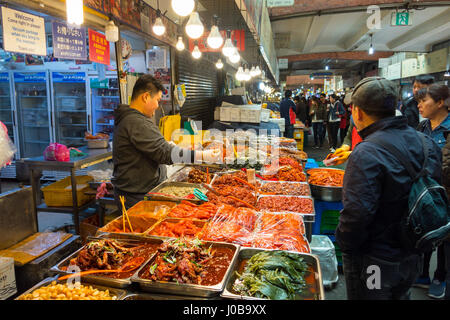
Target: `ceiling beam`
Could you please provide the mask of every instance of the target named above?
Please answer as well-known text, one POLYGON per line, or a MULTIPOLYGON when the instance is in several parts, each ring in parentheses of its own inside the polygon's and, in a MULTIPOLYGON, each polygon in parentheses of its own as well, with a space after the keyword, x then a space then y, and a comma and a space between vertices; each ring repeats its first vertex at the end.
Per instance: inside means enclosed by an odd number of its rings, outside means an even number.
MULTIPOLYGON (((346 51, 350 51, 354 50, 360 46, 361 44, 365 42, 371 33, 375 33, 381 30, 376 29, 369 29, 367 26, 367 22, 358 32, 343 40, 341 44, 341 45, 346 51)), ((390 16, 390 11, 381 11, 380 14, 380 24, 386 17, 390 16)))
POLYGON ((289 63, 297 61, 303 61, 323 59, 330 58, 328 59, 349 60, 377 61, 382 58, 387 58, 393 55, 393 52, 387 51, 389 52, 383 51, 375 51, 374 55, 369 55, 367 51, 354 51, 350 52, 334 52, 312 53, 302 54, 278 57, 279 59, 282 58, 288 59, 289 63))
POLYGON ((429 37, 431 35, 438 34, 444 32, 450 35, 450 22, 449 18, 450 14, 450 9, 448 9, 443 12, 437 16, 409 30, 409 31, 387 43, 387 47, 392 50, 396 50, 396 49, 401 47, 405 47, 412 44, 417 44, 419 38, 429 37))
POLYGON ((302 49, 302 52, 311 52, 311 51, 314 47, 322 31, 326 26, 329 20, 321 16, 314 16, 311 22, 306 40, 302 49))
POLYGON ((323 14, 329 14, 355 12, 359 12, 366 11, 368 6, 373 5, 378 5, 383 10, 404 7, 408 4, 410 9, 424 6, 428 7, 445 6, 450 4, 450 1, 446 0, 417 0, 413 1, 397 0, 349 0, 345 1, 339 0, 316 0, 312 1, 300 0, 295 0, 295 4, 293 6, 269 8, 269 13, 272 21, 287 19, 304 16, 315 15, 319 12, 323 14))

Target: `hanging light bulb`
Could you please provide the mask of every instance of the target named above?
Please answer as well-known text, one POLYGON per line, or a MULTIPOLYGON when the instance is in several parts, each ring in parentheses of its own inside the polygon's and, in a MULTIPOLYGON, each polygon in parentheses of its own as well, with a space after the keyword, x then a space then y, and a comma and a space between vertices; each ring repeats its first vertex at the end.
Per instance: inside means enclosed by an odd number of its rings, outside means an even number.
POLYGON ((218 69, 222 69, 223 67, 223 63, 221 59, 219 58, 216 64, 216 68, 218 69))
POLYGON ((79 25, 83 24, 84 20, 83 9, 83 0, 66 0, 66 5, 67 21, 69 25, 79 25))
POLYGON ((231 38, 227 38, 224 45, 222 49, 222 53, 227 57, 231 57, 235 52, 236 51, 237 51, 232 42, 231 38))
POLYGON ((161 17, 157 17, 153 26, 153 31, 156 35, 160 36, 164 34, 166 29, 162 21, 161 17))
POLYGON ((325 67, 325 70, 329 70, 329 66, 327 64, 325 67))
POLYGON ((239 81, 243 81, 244 77, 244 71, 241 65, 238 69, 237 73, 236 74, 236 79, 239 81))
POLYGON ((236 49, 233 55, 229 57, 230 62, 232 62, 234 64, 239 62, 240 60, 240 56, 237 50, 236 49))
POLYGON ((119 39, 119 32, 118 27, 114 24, 113 20, 110 20, 107 24, 105 28, 105 32, 106 40, 109 42, 117 42, 119 39))
POLYGON ((188 21, 185 28, 186 32, 191 39, 197 39, 201 37, 204 31, 204 27, 200 19, 198 12, 192 12, 188 21))
POLYGON ((373 55, 374 54, 373 41, 373 34, 371 34, 370 37, 370 47, 368 51, 369 56, 370 55, 373 55))
POLYGON ((244 81, 249 81, 251 79, 250 70, 249 71, 248 67, 246 67, 244 73, 244 81))
POLYGON ((200 58, 202 54, 200 50, 199 49, 198 45, 196 44, 192 52, 192 54, 193 58, 198 59, 200 58))
POLYGON ((217 25, 213 25, 211 29, 211 31, 207 39, 207 43, 210 48, 217 49, 221 47, 223 43, 223 38, 219 31, 219 29, 217 25))
POLYGON ((261 70, 259 66, 258 65, 255 69, 255 72, 256 76, 260 76, 262 74, 261 70))
POLYGON ((250 74, 252 78, 257 76, 257 74, 256 69, 253 65, 250 71, 250 74))
POLYGON ((176 45, 176 49, 179 51, 181 51, 185 49, 185 45, 184 44, 183 39, 180 35, 178 38, 178 41, 176 45))
POLYGON ((171 2, 172 8, 176 14, 184 17, 190 14, 193 10, 195 5, 195 1, 193 0, 172 0, 171 2))

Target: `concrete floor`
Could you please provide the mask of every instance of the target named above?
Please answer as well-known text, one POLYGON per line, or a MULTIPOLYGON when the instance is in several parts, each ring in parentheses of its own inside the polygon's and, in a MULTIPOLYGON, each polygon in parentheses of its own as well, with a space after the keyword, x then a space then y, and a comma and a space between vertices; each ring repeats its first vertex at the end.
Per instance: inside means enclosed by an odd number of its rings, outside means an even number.
MULTIPOLYGON (((39 222, 39 230, 40 232, 48 230, 51 231, 55 231, 64 227, 73 225, 71 214, 64 214, 43 212, 39 212, 38 220, 39 222)), ((340 271, 338 281, 331 290, 326 288, 325 293, 325 298, 328 300, 347 300, 345 280, 343 275, 340 271)), ((323 148, 319 149, 311 149, 314 143, 312 135, 309 135, 308 144, 305 149, 308 154, 309 158, 313 158, 317 161, 322 161, 329 152, 329 148, 327 142, 325 142, 323 148)), ((424 289, 418 288, 411 288, 411 298, 414 300, 432 300, 426 295, 427 291, 424 289)), ((1 181, 2 192, 12 190, 18 187, 17 182, 11 181, 1 181)), ((436 267, 436 254, 434 253, 431 259, 430 266, 431 277, 432 276, 436 267)), ((341 167, 345 168, 345 164, 341 167)))

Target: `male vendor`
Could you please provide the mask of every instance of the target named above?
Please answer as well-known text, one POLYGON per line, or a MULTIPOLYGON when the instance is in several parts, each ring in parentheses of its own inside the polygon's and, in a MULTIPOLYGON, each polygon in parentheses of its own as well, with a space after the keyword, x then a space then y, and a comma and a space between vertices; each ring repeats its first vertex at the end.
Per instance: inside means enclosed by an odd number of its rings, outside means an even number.
POLYGON ((112 181, 116 203, 121 208, 119 196, 125 196, 125 205, 127 209, 144 199, 144 195, 166 179, 166 169, 164 165, 179 163, 182 158, 186 162, 199 162, 203 160, 213 162, 219 154, 218 150, 196 151, 180 148, 165 140, 158 128, 151 120, 161 99, 164 88, 160 82, 150 75, 143 75, 137 81, 133 89, 130 105, 119 105, 114 114, 115 118, 113 145, 113 159, 114 169, 112 181))

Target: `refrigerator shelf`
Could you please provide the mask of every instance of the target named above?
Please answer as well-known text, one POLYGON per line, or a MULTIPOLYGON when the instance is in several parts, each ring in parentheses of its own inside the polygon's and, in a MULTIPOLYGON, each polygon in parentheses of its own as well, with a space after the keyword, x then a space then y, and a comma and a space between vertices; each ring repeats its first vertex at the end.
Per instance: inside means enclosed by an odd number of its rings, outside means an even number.
POLYGON ((0 111, 10 111, 13 109, 9 108, 0 108, 0 111))
POLYGON ((61 139, 70 140, 84 140, 84 137, 66 137, 62 136, 61 139))
POLYGON ((47 96, 19 96, 19 98, 23 99, 24 98, 47 98, 47 96))
POLYGON ((115 110, 113 109, 96 109, 96 111, 107 112, 112 112, 115 110))
POLYGON ((0 98, 8 98, 11 96, 7 95, 0 95, 0 98))
POLYGON ((46 108, 27 108, 25 107, 21 110, 26 111, 43 111, 47 112, 49 110, 46 108))
POLYGON ((55 98, 85 98, 85 96, 69 95, 56 95, 55 98))
POLYGON ((59 110, 59 112, 63 112, 78 113, 84 113, 87 111, 85 110, 59 110))
POLYGON ((114 126, 114 124, 106 123, 95 123, 98 125, 110 126, 114 126))
POLYGON ((97 96, 95 97, 102 98, 120 98, 120 96, 97 96))
POLYGON ((76 124, 64 123, 60 123, 61 126, 70 126, 81 127, 85 127, 88 125, 86 124, 76 124))
POLYGON ((40 128, 49 128, 49 127, 48 123, 47 125, 32 125, 24 124, 24 127, 40 128))

